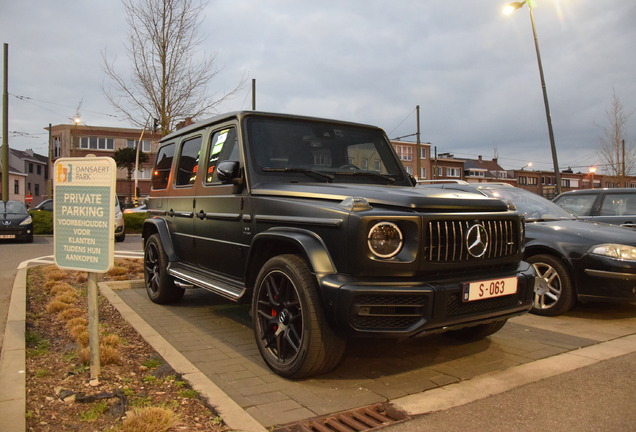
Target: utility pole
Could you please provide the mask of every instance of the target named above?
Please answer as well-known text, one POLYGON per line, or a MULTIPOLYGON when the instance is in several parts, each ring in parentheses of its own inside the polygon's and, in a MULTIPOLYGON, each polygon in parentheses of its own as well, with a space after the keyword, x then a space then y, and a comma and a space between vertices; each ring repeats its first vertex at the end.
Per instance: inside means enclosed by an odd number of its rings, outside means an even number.
POLYGON ((256 79, 252 79, 252 109, 253 111, 256 110, 256 79))
POLYGON ((8 132, 8 44, 4 42, 4 68, 3 91, 3 112, 2 141, 1 155, 2 175, 2 200, 5 201, 9 200, 9 155, 8 132))
POLYGON ((625 158, 625 141, 623 138, 622 143, 622 164, 621 162, 622 168, 622 175, 623 187, 627 187, 626 171, 625 158))
POLYGON ((416 107, 416 119, 417 125, 416 138, 417 136, 416 143, 416 165, 417 173, 415 177, 419 183, 421 172, 421 151, 420 128, 420 107, 418 104, 416 107))

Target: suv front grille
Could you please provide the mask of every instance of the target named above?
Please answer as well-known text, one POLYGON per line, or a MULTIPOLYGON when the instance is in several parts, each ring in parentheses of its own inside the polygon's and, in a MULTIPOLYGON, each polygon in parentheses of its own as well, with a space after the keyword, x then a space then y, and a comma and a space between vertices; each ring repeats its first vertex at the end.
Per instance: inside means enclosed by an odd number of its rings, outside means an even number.
POLYGON ((508 220, 497 219, 476 221, 458 220, 434 220, 426 223, 424 237, 425 259, 430 262, 459 262, 477 259, 489 259, 506 257, 515 255, 519 250, 519 228, 515 220, 508 220), (481 224, 488 235, 487 247, 484 256, 477 258, 473 257, 469 252, 466 238, 469 231, 474 224, 481 224))

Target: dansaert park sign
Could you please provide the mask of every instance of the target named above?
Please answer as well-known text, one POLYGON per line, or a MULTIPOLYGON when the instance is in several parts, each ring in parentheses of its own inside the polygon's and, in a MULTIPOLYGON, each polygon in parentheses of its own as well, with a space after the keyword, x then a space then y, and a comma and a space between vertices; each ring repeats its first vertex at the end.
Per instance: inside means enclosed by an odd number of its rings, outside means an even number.
POLYGON ((113 159, 108 157, 89 157, 82 158, 60 158, 55 162, 53 175, 54 181, 54 238, 55 262, 57 266, 67 269, 102 273, 107 271, 112 267, 114 259, 114 229, 116 165, 113 159))

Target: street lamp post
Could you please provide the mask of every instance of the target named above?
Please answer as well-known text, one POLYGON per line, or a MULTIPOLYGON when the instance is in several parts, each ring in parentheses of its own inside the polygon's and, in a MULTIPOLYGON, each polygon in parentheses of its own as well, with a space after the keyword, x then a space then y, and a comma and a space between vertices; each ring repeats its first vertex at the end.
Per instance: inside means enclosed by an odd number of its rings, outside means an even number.
POLYGON ((504 8, 504 13, 509 14, 527 4, 528 6, 536 53, 540 77, 543 95, 550 142, 553 164, 555 173, 556 191, 557 195, 561 193, 561 177, 559 169, 556 146, 554 136, 548 99, 547 92, 539 47, 538 40, 531 2, 527 0, 511 3, 504 8))

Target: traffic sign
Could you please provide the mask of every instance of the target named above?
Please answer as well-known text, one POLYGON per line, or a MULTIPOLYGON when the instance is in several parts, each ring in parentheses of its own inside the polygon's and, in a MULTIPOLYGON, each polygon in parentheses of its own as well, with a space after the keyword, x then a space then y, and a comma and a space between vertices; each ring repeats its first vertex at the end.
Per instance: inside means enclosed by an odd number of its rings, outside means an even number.
POLYGON ((111 157, 86 157, 84 158, 60 158, 55 162, 53 175, 54 183, 54 248, 56 265, 64 269, 106 273, 114 264, 114 227, 116 164, 111 157))
POLYGON ((25 197, 25 201, 28 203, 32 202, 33 198, 34 197, 30 194, 27 194, 25 197))

